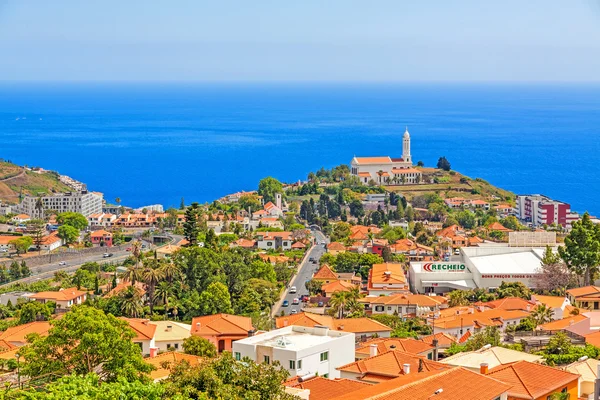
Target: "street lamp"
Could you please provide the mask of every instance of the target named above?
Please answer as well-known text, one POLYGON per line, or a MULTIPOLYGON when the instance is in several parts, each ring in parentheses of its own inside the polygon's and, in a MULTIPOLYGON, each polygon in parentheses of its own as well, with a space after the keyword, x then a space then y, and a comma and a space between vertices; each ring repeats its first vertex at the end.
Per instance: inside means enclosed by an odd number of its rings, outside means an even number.
POLYGON ((20 371, 20 365, 19 361, 20 359, 20 355, 21 354, 17 353, 15 355, 17 362, 17 371, 18 385, 19 389, 21 388, 20 371))

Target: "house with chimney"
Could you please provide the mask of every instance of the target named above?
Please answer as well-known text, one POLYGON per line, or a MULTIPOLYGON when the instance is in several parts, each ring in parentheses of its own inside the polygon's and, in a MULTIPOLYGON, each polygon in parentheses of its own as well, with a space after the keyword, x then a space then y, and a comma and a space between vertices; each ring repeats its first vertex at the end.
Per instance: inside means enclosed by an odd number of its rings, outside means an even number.
POLYGON ((402 264, 398 263, 384 263, 380 264, 374 264, 369 272, 367 290, 369 295, 373 296, 388 295, 396 293, 410 293, 409 288, 402 264))
POLYGON ((82 304, 87 298, 87 291, 79 290, 75 287, 71 288, 61 289, 58 291, 52 291, 40 292, 30 295, 29 298, 42 303, 46 303, 50 301, 55 302, 57 311, 63 310, 67 310, 74 305, 82 304))
POLYGON ((213 343, 216 347, 219 353, 226 351, 232 351, 232 345, 235 341, 252 336, 256 331, 252 324, 252 318, 222 313, 218 314, 193 318, 191 326, 191 335, 203 337, 213 343))

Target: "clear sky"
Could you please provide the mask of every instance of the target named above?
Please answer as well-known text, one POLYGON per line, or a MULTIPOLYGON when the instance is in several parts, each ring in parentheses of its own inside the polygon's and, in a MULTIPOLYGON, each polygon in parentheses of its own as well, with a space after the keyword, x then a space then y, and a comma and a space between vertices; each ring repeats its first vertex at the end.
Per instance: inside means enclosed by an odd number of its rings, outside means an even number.
POLYGON ((92 0, 0 0, 0 80, 213 80, 412 81, 600 81, 600 0, 409 0, 239 0, 180 0, 174 1, 92 0))

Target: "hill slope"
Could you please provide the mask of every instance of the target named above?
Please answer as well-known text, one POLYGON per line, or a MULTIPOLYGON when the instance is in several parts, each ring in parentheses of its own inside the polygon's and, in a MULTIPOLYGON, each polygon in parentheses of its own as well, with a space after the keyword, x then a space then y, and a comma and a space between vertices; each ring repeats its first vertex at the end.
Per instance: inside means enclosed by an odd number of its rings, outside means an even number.
POLYGON ((25 195, 26 194, 35 196, 45 194, 56 192, 62 192, 73 191, 70 187, 60 182, 58 173, 51 171, 47 171, 40 173, 28 170, 24 168, 8 162, 0 162, 0 200, 4 202, 13 203, 17 203, 20 191, 25 195))

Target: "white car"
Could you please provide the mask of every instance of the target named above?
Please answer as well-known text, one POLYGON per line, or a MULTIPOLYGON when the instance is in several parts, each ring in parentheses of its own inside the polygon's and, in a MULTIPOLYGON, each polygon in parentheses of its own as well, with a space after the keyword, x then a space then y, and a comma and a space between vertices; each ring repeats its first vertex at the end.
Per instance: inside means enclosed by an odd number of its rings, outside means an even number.
POLYGON ((297 310, 296 309, 292 309, 290 315, 292 315, 297 314, 297 310))
POLYGON ((460 249, 456 249, 454 253, 456 255, 460 255, 460 249))
POLYGON ((60 266, 64 266, 68 264, 67 263, 63 261, 62 261, 61 262, 60 261, 58 265, 60 266))
POLYGON ((297 288, 294 286, 292 286, 289 291, 290 294, 293 294, 297 292, 297 288))

